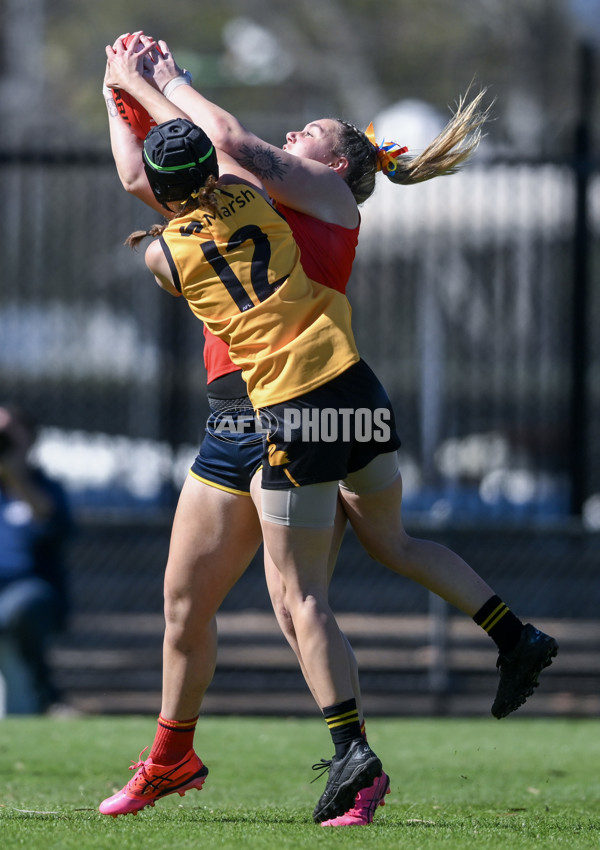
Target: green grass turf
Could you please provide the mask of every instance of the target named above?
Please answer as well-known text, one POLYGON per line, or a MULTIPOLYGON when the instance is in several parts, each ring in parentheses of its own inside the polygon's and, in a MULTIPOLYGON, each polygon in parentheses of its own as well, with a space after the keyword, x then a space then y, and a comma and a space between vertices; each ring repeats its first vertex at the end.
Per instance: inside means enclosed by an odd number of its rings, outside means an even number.
POLYGON ((451 849, 600 848, 600 720, 539 719, 512 717, 499 721, 491 719, 374 719, 368 722, 369 739, 391 778, 392 792, 370 828, 326 829, 312 823, 311 811, 324 786, 325 777, 312 784, 311 764, 332 754, 325 724, 317 719, 201 718, 196 736, 197 750, 211 770, 203 791, 170 796, 135 816, 113 818, 100 815, 96 805, 132 777, 126 767, 153 738, 156 721, 150 718, 7 718, 0 720, 0 846, 6 850, 18 847, 46 850, 131 850, 222 848, 234 850, 298 850, 305 848, 451 849))

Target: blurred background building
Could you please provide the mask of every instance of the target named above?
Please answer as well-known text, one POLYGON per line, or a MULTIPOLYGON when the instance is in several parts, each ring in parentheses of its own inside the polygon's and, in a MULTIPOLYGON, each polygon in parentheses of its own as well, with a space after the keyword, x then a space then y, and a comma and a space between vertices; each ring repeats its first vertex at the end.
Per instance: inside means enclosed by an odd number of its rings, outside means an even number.
MULTIPOLYGON (((111 159, 102 90, 106 44, 137 28, 166 41, 203 91, 274 143, 315 117, 336 115, 364 127, 374 119, 376 134, 420 150, 439 131, 460 94, 486 86, 494 117, 478 154, 463 173, 416 187, 381 186, 364 208, 359 250, 349 290, 359 348, 384 382, 394 403, 403 442, 406 523, 413 532, 450 542, 523 616, 549 619, 572 654, 548 674, 547 700, 532 701, 531 711, 598 712, 600 453, 600 207, 599 0, 392 0, 382 6, 363 0, 303 0, 291 5, 265 0, 147 3, 2 0, 0 65, 0 182, 3 219, 0 301, 0 394, 35 410, 44 424, 37 459, 68 488, 81 528, 70 558, 75 608, 72 637, 54 652, 58 671, 74 702, 85 710, 153 710, 158 706, 163 568, 176 495, 200 440, 207 410, 201 332, 186 307, 165 296, 146 275, 142 257, 123 247, 124 237, 156 217, 122 190, 111 159)), ((370 619, 347 622, 364 670, 365 692, 382 712, 421 710, 479 711, 471 691, 495 688, 490 651, 482 652, 480 677, 465 673, 479 656, 476 631, 423 592, 370 562, 349 531, 332 590, 335 609, 370 619)), ((241 688, 281 690, 281 710, 302 710, 305 688, 273 626, 258 559, 224 605, 223 649, 212 709, 230 705, 241 688), (235 643, 251 629, 263 647, 262 668, 235 643)))

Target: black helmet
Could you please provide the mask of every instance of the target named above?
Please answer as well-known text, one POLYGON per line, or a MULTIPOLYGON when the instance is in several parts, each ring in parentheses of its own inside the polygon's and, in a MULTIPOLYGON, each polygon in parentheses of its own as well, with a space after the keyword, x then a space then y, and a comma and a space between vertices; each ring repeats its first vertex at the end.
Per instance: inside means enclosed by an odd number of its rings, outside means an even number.
POLYGON ((146 136, 143 147, 143 158, 145 170, 155 198, 163 204, 172 201, 184 201, 195 191, 203 187, 209 175, 218 176, 218 164, 216 152, 211 141, 202 129, 186 119, 177 118, 153 127, 146 136))

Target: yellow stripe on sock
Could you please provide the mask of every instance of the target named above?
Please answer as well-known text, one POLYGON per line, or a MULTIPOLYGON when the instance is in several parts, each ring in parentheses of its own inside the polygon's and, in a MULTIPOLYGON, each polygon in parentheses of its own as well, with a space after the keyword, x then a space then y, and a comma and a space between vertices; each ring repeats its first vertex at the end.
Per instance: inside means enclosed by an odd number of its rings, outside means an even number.
POLYGON ((484 630, 488 631, 499 612, 506 613, 508 610, 507 606, 503 602, 498 605, 490 615, 480 624, 484 630), (502 609, 506 609, 503 612, 502 609))
POLYGON ((164 727, 174 730, 177 729, 181 729, 181 730, 193 728, 197 725, 198 718, 193 719, 185 721, 169 720, 160 716, 157 722, 164 727))
POLYGON ((348 725, 353 722, 358 722, 358 717, 357 717, 353 719, 355 720, 350 720, 344 721, 337 723, 328 724, 328 727, 330 730, 333 729, 344 726, 344 725, 348 725))
POLYGON ((509 611, 508 607, 505 607, 505 608, 496 618, 489 626, 486 630, 488 633, 509 611))
POLYGON ((329 729, 349 724, 353 722, 358 722, 358 714, 357 710, 353 710, 341 715, 329 718, 325 718, 329 729))
POLYGON ((348 712, 341 713, 337 715, 331 715, 325 720, 329 723, 331 721, 337 721, 350 716, 358 716, 358 708, 354 708, 347 711, 348 712))

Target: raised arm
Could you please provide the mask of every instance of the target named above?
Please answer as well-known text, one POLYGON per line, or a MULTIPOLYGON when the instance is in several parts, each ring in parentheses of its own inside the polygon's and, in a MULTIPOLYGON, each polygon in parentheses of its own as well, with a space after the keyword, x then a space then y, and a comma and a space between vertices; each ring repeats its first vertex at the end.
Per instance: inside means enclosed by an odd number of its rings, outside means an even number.
MULTIPOLYGON (((124 189, 164 216, 166 212, 156 200, 149 186, 143 166, 142 151, 142 143, 119 114, 113 97, 112 88, 135 77, 128 65, 132 60, 125 57, 122 42, 123 36, 119 36, 112 47, 106 47, 107 62, 103 86, 103 95, 107 108, 111 148, 120 181, 124 189)), ((137 66, 140 60, 136 59, 133 66, 137 66)))
MULTIPOLYGON (((202 127, 217 147, 227 153, 261 180, 271 197, 289 206, 326 221, 349 227, 356 226, 358 219, 356 203, 342 176, 343 172, 333 161, 321 162, 295 155, 265 141, 242 125, 237 118, 205 97, 191 85, 179 85, 168 94, 171 104, 180 109, 195 123, 202 127)), ((162 54, 154 57, 152 69, 156 86, 162 90, 180 72, 165 41, 157 41, 162 54)), ((157 97, 143 103, 151 107, 158 104, 157 97)), ((164 106, 159 109, 163 115, 164 106)), ((157 121, 154 112, 148 108, 157 121)))
MULTIPOLYGON (((155 63, 146 57, 151 53, 156 56, 156 43, 138 31, 126 48, 123 43, 123 36, 119 37, 112 46, 106 46, 107 65, 104 82, 104 91, 108 106, 111 147, 121 182, 125 189, 165 215, 165 211, 155 199, 147 181, 142 160, 142 142, 138 140, 118 114, 110 97, 110 88, 124 89, 147 110, 157 124, 179 118, 194 119, 168 100, 158 89, 152 75, 147 69, 155 63)), ((269 195, 259 177, 221 148, 203 127, 211 139, 217 151, 222 181, 242 180, 253 185, 264 195, 269 195)))

